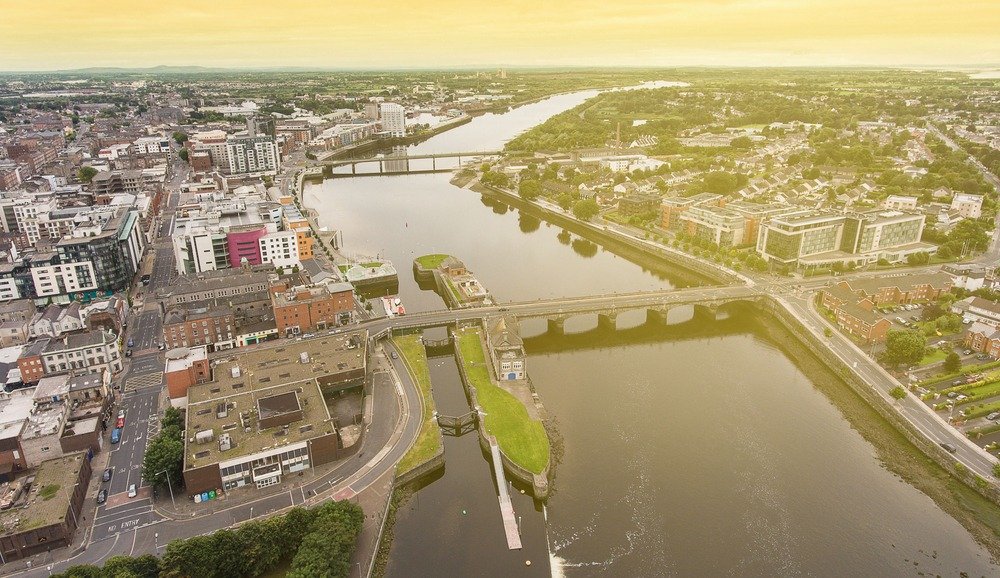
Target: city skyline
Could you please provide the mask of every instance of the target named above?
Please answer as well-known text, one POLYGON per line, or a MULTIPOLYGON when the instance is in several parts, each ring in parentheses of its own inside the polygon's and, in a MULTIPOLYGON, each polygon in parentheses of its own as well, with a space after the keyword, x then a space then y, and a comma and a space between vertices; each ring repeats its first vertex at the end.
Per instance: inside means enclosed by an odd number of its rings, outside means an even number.
POLYGON ((856 0, 731 0, 655 2, 632 0, 610 6, 592 1, 531 4, 518 1, 477 6, 473 13, 466 5, 447 0, 422 5, 419 11, 402 2, 385 2, 377 6, 321 5, 295 1, 280 4, 221 2, 195 8, 141 5, 113 0, 104 4, 100 12, 82 13, 63 0, 37 5, 1 0, 0 71, 37 71, 100 67, 201 66, 227 68, 430 68, 558 66, 1000 66, 1000 42, 995 31, 1000 23, 1000 5, 979 0, 948 6, 933 2, 883 2, 876 6, 856 0))

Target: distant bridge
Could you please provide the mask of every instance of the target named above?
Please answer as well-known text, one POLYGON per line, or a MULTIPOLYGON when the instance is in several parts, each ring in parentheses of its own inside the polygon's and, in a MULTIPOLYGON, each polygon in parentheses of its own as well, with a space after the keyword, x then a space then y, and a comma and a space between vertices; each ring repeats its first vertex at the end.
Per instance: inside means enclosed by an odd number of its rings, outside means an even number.
POLYGON ((501 151, 468 151, 460 152, 413 155, 385 156, 362 159, 353 159, 325 161, 321 164, 333 171, 329 176, 333 178, 346 178, 358 176, 379 176, 401 174, 413 174, 447 172, 453 171, 463 164, 463 160, 469 161, 485 157, 501 155, 501 151), (457 159, 457 164, 448 163, 439 167, 438 159, 457 159), (364 170, 358 173, 358 166, 377 165, 377 170, 364 170), (335 172, 336 168, 351 166, 351 173, 335 172), (430 159, 430 166, 425 163, 415 163, 420 166, 411 165, 411 161, 425 161, 430 159))

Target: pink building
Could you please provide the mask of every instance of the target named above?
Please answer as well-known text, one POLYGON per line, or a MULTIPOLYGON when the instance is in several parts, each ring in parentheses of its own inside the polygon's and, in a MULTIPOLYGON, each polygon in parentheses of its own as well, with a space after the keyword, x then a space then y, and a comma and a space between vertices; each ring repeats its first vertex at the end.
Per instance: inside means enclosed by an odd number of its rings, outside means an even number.
POLYGON ((230 266, 234 268, 240 268, 242 259, 246 258, 249 264, 254 265, 260 265, 262 262, 258 240, 263 236, 267 235, 268 231, 264 225, 247 230, 230 230, 226 235, 230 266))

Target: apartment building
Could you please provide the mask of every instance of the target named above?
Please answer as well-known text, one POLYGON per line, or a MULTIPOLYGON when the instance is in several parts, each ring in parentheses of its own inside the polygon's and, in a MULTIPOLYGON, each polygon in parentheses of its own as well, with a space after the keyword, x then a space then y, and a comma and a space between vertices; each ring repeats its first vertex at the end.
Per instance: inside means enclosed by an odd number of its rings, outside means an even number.
POLYGON ((720 207, 724 205, 725 201, 724 196, 711 193, 702 193, 689 197, 669 197, 664 199, 661 205, 662 218, 661 219, 661 226, 665 229, 677 230, 681 228, 682 224, 680 216, 691 207, 706 206, 713 206, 720 207))
POLYGON ((49 339, 40 356, 46 375, 68 372, 90 372, 104 370, 114 375, 121 371, 123 367, 117 337, 101 330, 69 335, 62 338, 49 339))
POLYGON ((963 193, 955 193, 952 199, 951 205, 951 209, 958 212, 961 217, 971 219, 977 219, 981 217, 982 213, 983 196, 963 193))
POLYGON ((380 106, 380 116, 383 131, 389 133, 389 135, 395 138, 401 138, 406 136, 406 113, 404 107, 396 103, 382 103, 380 106))
POLYGON ((280 166, 280 154, 273 137, 263 136, 230 138, 227 144, 228 168, 230 174, 276 174, 280 166))

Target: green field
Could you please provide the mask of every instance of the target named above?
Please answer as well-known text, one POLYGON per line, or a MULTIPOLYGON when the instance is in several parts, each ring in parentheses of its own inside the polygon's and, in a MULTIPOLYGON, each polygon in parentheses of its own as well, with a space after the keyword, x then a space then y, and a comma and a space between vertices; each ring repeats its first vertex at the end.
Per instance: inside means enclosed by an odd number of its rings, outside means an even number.
POLYGON ((541 474, 549 462, 549 442, 542 423, 529 417, 526 408, 518 399, 492 382, 478 330, 463 330, 458 334, 460 353, 471 387, 475 388, 481 408, 486 413, 485 422, 486 430, 495 437, 500 448, 509 459, 535 474, 541 474))
POLYGON ((450 256, 446 254, 428 254, 417 258, 416 261, 419 265, 428 270, 435 269, 440 266, 443 261, 450 256))
POLYGON ((919 366, 923 366, 942 361, 947 357, 947 352, 940 349, 934 348, 932 353, 923 357, 918 363, 919 366))
POLYGON ((442 435, 433 416, 435 406, 431 391, 431 382, 427 362, 426 352, 418 334, 393 336, 392 342, 400 351, 411 375, 423 397, 423 408, 420 432, 414 444, 397 465, 396 471, 397 475, 404 474, 433 457, 442 445, 442 435))

